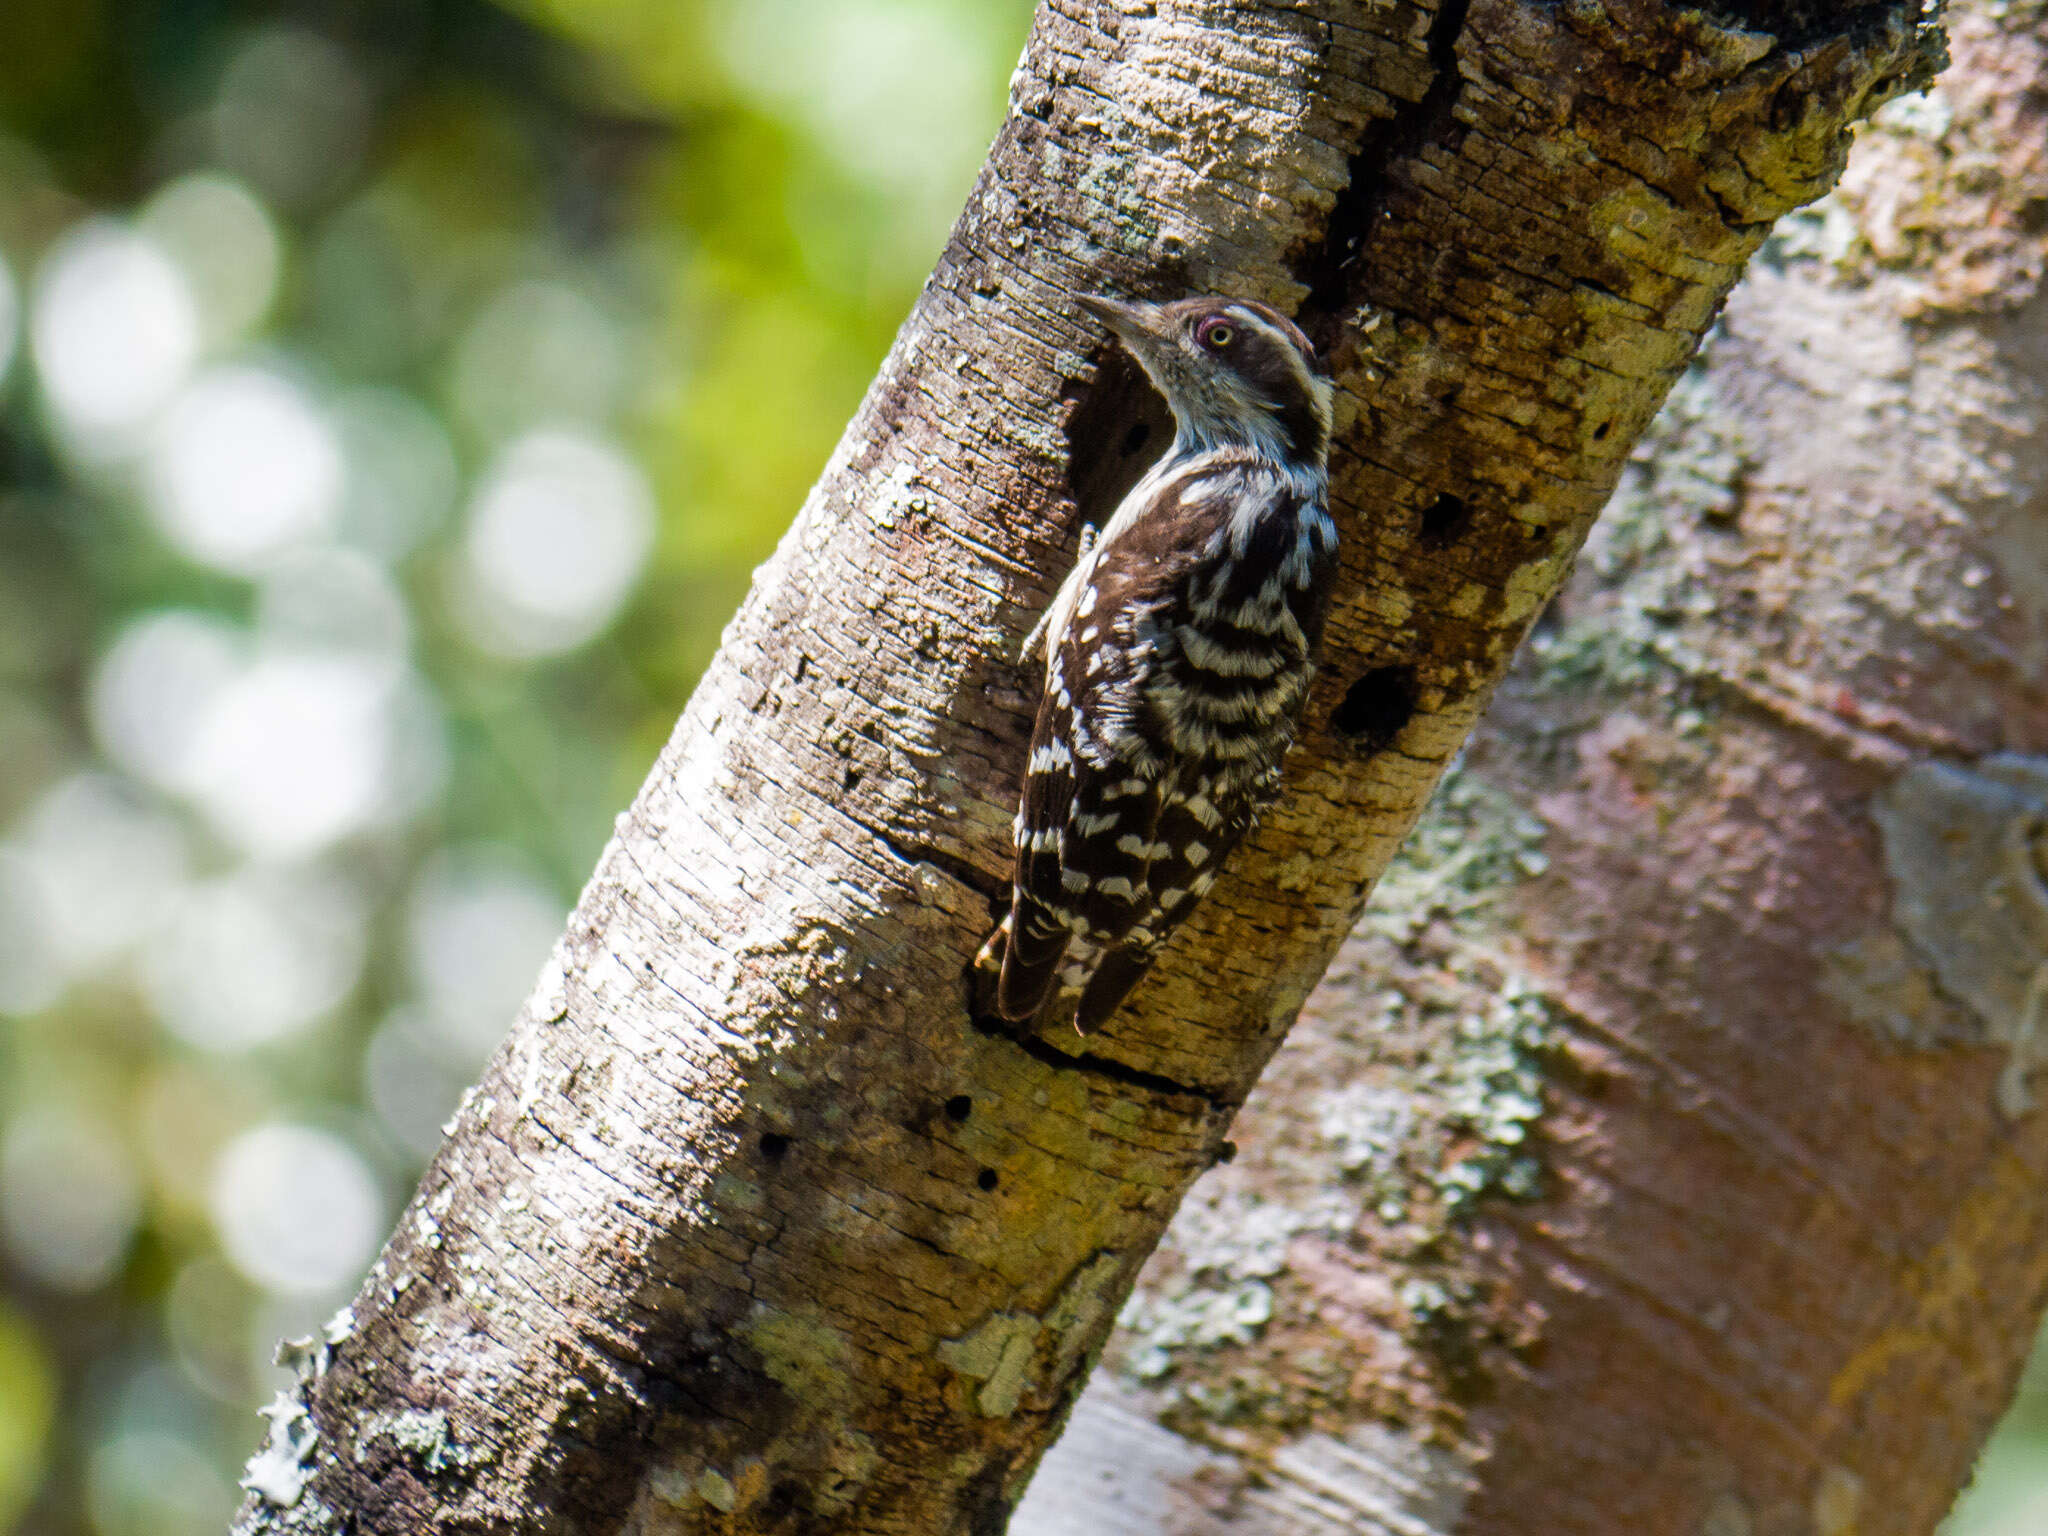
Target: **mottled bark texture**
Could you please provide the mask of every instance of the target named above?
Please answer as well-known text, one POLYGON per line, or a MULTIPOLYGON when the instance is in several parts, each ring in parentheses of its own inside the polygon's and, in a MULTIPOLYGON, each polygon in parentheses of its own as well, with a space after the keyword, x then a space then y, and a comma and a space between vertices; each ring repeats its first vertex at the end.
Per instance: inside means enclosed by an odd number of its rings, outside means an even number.
POLYGON ((1221 1157, 1230 1121, 1573 555, 1646 425, 1774 220, 1833 184, 1852 121, 1930 70, 1938 45, 1913 3, 1683 10, 1638 0, 1048 2, 1013 81, 1011 110, 957 229, 845 440, 745 606, 573 915, 568 935, 352 1307, 312 1348, 252 1473, 242 1532, 997 1532, 1064 1416, 1133 1279, 1192 1180, 1221 1157), (996 911, 1035 683, 1015 649, 1071 559, 1078 531, 1160 445, 1135 380, 1111 368, 1073 296, 1104 289, 1156 296, 1219 289, 1297 311, 1328 348, 1343 396, 1334 480, 1346 567, 1288 791, 1138 996, 1098 1039, 1011 1038, 969 1018, 964 968, 996 911))
POLYGON ((1969 0, 1949 14, 1956 62, 1928 96, 1896 102, 1861 134, 1839 191, 1778 227, 1631 466, 1584 557, 1235 1129, 1241 1155, 1197 1185, 1140 1285, 1120 1335, 1012 1526, 1017 1536, 1078 1532, 1522 1536, 1919 1536, 1934 1530, 2012 1387, 2048 1285, 2048 844, 2048 7, 1969 0))

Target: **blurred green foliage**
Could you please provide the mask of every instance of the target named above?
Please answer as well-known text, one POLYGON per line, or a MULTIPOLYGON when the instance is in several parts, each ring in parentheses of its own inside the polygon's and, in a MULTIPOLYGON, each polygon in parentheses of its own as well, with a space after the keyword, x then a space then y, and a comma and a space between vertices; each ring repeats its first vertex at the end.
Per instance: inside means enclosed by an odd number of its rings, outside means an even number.
MULTIPOLYGON (((1028 0, 325 0, 8 0, 0 9, 0 1531, 176 1536, 223 1530, 279 1336, 305 1332, 347 1295, 456 1098, 504 1027, 618 811, 638 785, 749 578, 803 499, 936 252, 996 123, 1028 0)), ((1974 1536, 2048 1531, 2048 1386, 2025 1391, 1956 1530, 1974 1536)))
POLYGON ((14 1522, 36 1491, 43 1468, 43 1456, 53 1410, 55 1384, 49 1364, 32 1329, 14 1310, 0 1307, 0 1529, 13 1529, 14 1522))
POLYGON ((617 812, 632 796, 750 578, 800 504, 928 270, 994 129, 1031 10, 1027 0, 325 0, 10 0, 0 8, 0 1531, 166 1536, 221 1530, 274 1377, 268 1351, 344 1301, 454 1103, 512 1014, 617 812))

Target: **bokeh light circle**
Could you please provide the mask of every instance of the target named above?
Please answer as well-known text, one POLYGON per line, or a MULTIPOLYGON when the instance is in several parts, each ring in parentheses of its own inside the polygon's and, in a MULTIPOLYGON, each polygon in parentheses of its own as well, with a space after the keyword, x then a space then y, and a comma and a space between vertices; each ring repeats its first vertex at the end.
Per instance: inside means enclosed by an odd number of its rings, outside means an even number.
POLYGON ((0 1143, 0 1233, 12 1262, 47 1286, 76 1293, 94 1290, 109 1282, 126 1254, 141 1213, 140 1185, 127 1150, 111 1127, 95 1116, 52 1106, 36 1106, 12 1118, 0 1143))
POLYGON ((237 364, 208 370, 183 391, 154 432, 147 465, 147 506, 173 547, 197 563, 232 574, 256 574, 280 551, 325 533, 334 518, 342 493, 343 463, 334 431, 297 383, 267 368, 237 364))
POLYGON ((0 843, 0 1015, 29 1016, 49 1008, 63 995, 67 982, 50 923, 42 878, 33 860, 12 847, 0 843))
POLYGON ((552 655, 584 643, 606 626, 637 579, 651 544, 654 524, 653 498, 637 465, 615 445, 585 432, 554 428, 522 436, 503 453, 470 505, 460 553, 458 609, 470 639, 482 649, 516 659, 552 655))
POLYGON ((442 1128, 457 1107, 462 1091, 475 1077, 473 1065, 452 1065, 443 1027, 423 1006, 405 1005, 393 1010, 371 1038, 362 1058, 362 1083, 366 1099, 387 1134, 419 1159, 429 1157, 443 1141, 442 1128))
POLYGON ((94 1447, 86 1469, 87 1508, 94 1536, 216 1536, 232 1519, 238 1498, 237 1490, 216 1465, 207 1448, 172 1430, 152 1427, 121 1430, 94 1447))
POLYGON ((216 1165, 209 1207, 224 1253, 235 1268, 260 1286, 279 1293, 309 1295, 336 1291, 361 1274, 384 1231, 384 1203, 369 1165, 351 1145, 329 1132, 304 1125, 272 1123, 246 1131, 227 1146, 216 1165))
POLYGON ((197 172, 174 180, 154 194, 137 219, 137 228, 157 243, 183 273, 193 298, 203 341, 215 347, 241 338, 263 320, 275 297, 282 269, 282 244, 275 224, 265 206, 238 180, 213 172, 197 172))
POLYGON ((200 340, 198 311, 183 275, 156 242, 113 220, 93 219, 71 231, 44 257, 31 300, 30 331, 32 351, 44 397, 60 428, 77 448, 89 455, 108 457, 133 449, 140 433, 182 384, 197 358, 200 340))
POLYGON ((238 1051, 283 1040, 310 1028, 344 1000, 358 980, 367 947, 368 914, 359 891, 338 876, 318 870, 294 870, 251 866, 195 888, 145 949, 142 970, 144 990, 160 1022, 176 1038, 210 1051, 238 1051))
POLYGON ((288 209, 301 209, 334 195, 355 176, 367 140, 371 102, 365 81, 348 54, 336 43, 306 28, 287 24, 262 27, 251 34, 226 65, 212 114, 212 150, 215 161, 246 179, 268 199, 288 209))
POLYGON ((485 305, 457 344, 454 385, 457 408, 476 434, 492 442, 547 422, 578 422, 600 427, 617 409, 627 380, 624 346, 615 323, 586 296, 563 283, 528 281, 510 286, 485 305))
POLYGON ((432 1029, 451 1061, 471 1069, 478 1067, 511 1025, 568 916, 563 903, 537 874, 507 851, 487 848, 454 849, 430 859, 417 878, 405 920, 409 967, 432 1029))
POLYGON ((177 902, 187 884, 188 852, 183 828, 166 810, 145 800, 129 782, 110 774, 82 773, 61 781, 45 792, 23 818, 13 845, 33 870, 40 894, 42 925, 52 959, 69 979, 94 971, 152 932, 177 902))
POLYGON ((302 859, 395 816, 401 687, 387 664, 374 656, 288 652, 260 658, 220 691, 193 742, 192 783, 197 800, 220 835, 255 857, 277 860, 302 859))
POLYGON ((222 619, 192 610, 166 610, 131 620, 100 660, 88 696, 89 715, 99 745, 112 761, 141 780, 176 793, 194 788, 193 746, 210 704, 242 669, 245 645, 237 629, 222 619))

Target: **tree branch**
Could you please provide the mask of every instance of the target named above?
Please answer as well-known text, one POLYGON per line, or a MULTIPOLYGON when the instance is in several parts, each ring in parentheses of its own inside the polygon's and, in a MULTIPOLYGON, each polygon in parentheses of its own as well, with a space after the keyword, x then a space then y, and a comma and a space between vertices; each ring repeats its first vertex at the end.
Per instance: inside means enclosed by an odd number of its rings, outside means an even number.
POLYGON ((1311 1536, 1355 1528, 1417 1536, 1927 1536, 1947 1513, 2033 1342, 2048 1287, 2048 1119, 2042 1110, 2048 943, 2048 359, 2039 342, 2048 313, 2048 24, 2044 8, 1964 0, 1948 14, 1957 59, 1933 92, 1870 125, 1828 205, 1788 221, 1730 300, 1716 338, 1665 406, 1566 587, 1232 1131, 1242 1152, 1196 1187, 1142 1278, 1118 1336, 1018 1512, 1012 1535, 1311 1536))
POLYGON ((1816 14, 1781 41, 1732 16, 1646 5, 1252 3, 1046 3, 1013 83, 1011 112, 941 261, 832 462, 733 625, 654 772, 607 851, 535 996, 475 1091, 352 1309, 333 1324, 277 1418, 240 1531, 999 1531, 1190 1180, 1220 1157, 1228 1124, 1574 553, 1622 463, 1773 219, 1832 184, 1850 121, 1929 71, 1937 45, 1904 4, 1816 14), (1129 1008, 1083 1051, 1071 1036, 1020 1042, 968 1019, 964 971, 1000 892, 1035 682, 1011 658, 1070 558, 1079 520, 1098 518, 1157 447, 1135 379, 1097 365, 1074 294, 1119 287, 1154 295, 1220 289, 1296 309, 1325 346, 1345 400, 1333 466, 1346 569, 1288 790, 1129 1008))

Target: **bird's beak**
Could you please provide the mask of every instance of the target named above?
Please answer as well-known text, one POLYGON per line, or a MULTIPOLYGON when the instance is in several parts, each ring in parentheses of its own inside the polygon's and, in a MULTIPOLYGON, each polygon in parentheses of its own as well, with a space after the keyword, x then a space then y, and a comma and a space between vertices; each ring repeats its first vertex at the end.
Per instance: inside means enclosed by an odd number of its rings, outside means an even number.
POLYGON ((1086 295, 1079 298, 1079 304, 1108 327, 1133 354, 1141 358, 1151 353, 1166 340, 1158 306, 1141 303, 1128 303, 1099 295, 1086 295))

